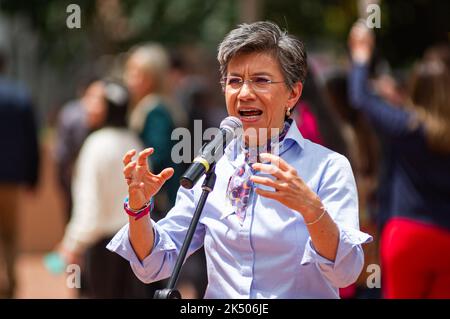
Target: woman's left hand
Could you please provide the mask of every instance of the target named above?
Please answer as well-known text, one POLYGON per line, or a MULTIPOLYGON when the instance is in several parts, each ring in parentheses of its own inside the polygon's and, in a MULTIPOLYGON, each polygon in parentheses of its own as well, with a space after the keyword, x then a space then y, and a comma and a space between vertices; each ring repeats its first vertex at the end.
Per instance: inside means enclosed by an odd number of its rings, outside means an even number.
POLYGON ((275 180, 268 177, 256 176, 252 176, 251 179, 254 183, 263 185, 274 188, 276 191, 269 191, 256 188, 256 193, 261 196, 276 200, 286 206, 302 214, 306 221, 315 219, 317 215, 323 208, 322 202, 317 194, 313 192, 299 176, 297 170, 290 165, 280 157, 269 153, 264 153, 259 155, 262 162, 270 162, 271 164, 256 163, 252 165, 252 168, 263 173, 270 174, 276 178, 275 180))

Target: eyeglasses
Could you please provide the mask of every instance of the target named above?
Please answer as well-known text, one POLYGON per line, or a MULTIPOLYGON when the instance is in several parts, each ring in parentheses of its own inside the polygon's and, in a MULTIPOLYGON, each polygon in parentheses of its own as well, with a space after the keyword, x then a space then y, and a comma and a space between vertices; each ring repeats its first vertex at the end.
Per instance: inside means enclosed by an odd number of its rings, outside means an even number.
POLYGON ((248 83, 254 91, 259 92, 267 92, 272 84, 284 83, 284 81, 273 81, 267 77, 257 76, 250 77, 250 79, 245 80, 240 77, 231 76, 229 77, 225 77, 221 82, 222 87, 224 90, 227 89, 237 91, 241 89, 244 83, 248 83))

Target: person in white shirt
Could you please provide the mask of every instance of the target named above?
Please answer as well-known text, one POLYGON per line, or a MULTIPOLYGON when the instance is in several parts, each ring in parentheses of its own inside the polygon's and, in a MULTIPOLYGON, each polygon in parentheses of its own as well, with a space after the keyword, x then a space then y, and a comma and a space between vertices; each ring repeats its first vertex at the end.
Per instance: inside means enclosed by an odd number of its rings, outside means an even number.
POLYGON ((123 183, 122 170, 122 158, 124 153, 131 148, 142 148, 142 144, 134 132, 127 128, 126 115, 129 102, 129 95, 127 89, 122 85, 116 82, 102 81, 104 100, 103 124, 101 128, 88 136, 80 151, 75 170, 73 182, 73 207, 72 216, 58 250, 66 264, 80 264, 82 268, 82 289, 84 297, 100 298, 145 297, 145 286, 135 278, 129 269, 128 263, 105 249, 105 244, 127 221, 127 217, 123 213, 123 200, 127 194, 127 186, 123 183))

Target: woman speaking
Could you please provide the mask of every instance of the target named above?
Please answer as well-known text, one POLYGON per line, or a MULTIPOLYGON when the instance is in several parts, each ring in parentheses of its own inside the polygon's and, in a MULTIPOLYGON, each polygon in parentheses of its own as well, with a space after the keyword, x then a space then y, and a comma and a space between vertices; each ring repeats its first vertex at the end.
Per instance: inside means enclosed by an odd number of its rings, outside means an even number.
MULTIPOLYGON (((218 56, 228 114, 239 118, 243 122, 244 135, 229 144, 223 157, 216 163, 217 179, 214 191, 210 194, 187 254, 191 254, 204 245, 207 260, 208 286, 204 298, 339 298, 338 289, 352 284, 360 274, 364 263, 362 244, 371 240, 370 236, 359 231, 357 191, 350 164, 345 157, 303 138, 290 116, 301 94, 307 70, 305 49, 301 41, 283 31, 272 22, 258 22, 250 24, 243 24, 229 33, 220 45, 218 56)), ((150 218, 152 198, 173 174, 173 168, 167 168, 158 174, 152 173, 147 166, 147 159, 155 150, 148 148, 139 153, 135 161, 136 150, 132 150, 124 156, 124 175, 129 187, 129 197, 124 205, 130 216, 129 223, 120 230, 107 247, 128 260, 137 277, 146 283, 160 280, 170 276, 200 195, 202 191, 200 182, 190 190, 179 188, 176 203, 165 218, 156 223, 150 218)))

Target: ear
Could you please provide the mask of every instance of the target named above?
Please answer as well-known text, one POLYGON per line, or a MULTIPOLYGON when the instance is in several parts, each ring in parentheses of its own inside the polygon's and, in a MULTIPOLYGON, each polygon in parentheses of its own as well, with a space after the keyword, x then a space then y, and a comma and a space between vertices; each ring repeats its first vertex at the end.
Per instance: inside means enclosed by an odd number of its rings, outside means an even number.
POLYGON ((290 95, 288 99, 287 103, 290 108, 293 108, 296 104, 301 96, 302 95, 303 85, 301 82, 296 82, 291 90, 290 95))

